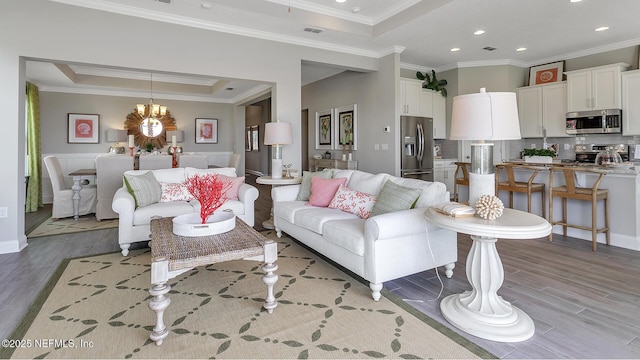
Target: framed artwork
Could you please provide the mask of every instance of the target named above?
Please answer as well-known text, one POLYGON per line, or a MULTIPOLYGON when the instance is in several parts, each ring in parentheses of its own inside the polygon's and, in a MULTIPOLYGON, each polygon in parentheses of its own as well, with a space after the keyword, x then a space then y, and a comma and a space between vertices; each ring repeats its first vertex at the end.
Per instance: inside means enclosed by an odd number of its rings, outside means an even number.
POLYGON ((259 151, 259 126, 257 125, 253 125, 255 126, 251 126, 251 150, 254 151, 259 151))
POLYGON ((68 143, 83 143, 88 144, 92 143, 95 144, 99 143, 99 115, 95 114, 86 114, 68 113, 68 143))
POLYGON ((251 142, 252 138, 251 133, 251 128, 249 127, 245 127, 246 136, 245 139, 245 151, 251 151, 252 149, 251 142))
POLYGON ((333 112, 330 108, 329 110, 325 110, 316 112, 315 124, 316 136, 316 143, 315 148, 318 149, 329 150, 334 149, 333 136, 334 121, 333 120, 333 112))
POLYGON ((218 119, 195 118, 195 143, 218 143, 218 119))
POLYGON ((530 68, 530 76, 529 85, 537 85, 558 82, 562 81, 563 77, 563 71, 564 61, 561 61, 543 65, 535 66, 530 68))
POLYGON ((346 150, 357 150, 357 105, 354 104, 335 108, 335 114, 337 125, 336 133, 335 137, 336 149, 341 149, 347 146, 346 150))

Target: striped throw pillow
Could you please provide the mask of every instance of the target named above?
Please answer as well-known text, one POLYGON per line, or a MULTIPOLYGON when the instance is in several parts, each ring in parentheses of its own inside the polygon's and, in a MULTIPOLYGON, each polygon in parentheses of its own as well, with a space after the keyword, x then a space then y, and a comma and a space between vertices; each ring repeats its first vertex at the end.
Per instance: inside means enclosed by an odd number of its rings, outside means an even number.
POLYGON ((379 194, 371 212, 371 216, 374 216, 390 212, 411 209, 416 202, 422 191, 421 189, 405 187, 399 185, 390 180, 387 180, 384 185, 379 194))

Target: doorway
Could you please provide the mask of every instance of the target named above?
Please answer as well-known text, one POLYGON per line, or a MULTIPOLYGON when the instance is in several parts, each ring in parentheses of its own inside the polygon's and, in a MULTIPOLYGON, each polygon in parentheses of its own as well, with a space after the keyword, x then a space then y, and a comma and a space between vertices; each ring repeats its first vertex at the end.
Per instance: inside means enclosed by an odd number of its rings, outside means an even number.
MULTIPOLYGON (((301 112, 301 155, 302 165, 301 169, 304 171, 310 170, 309 163, 308 148, 309 136, 308 113, 308 109, 303 109, 301 112)), ((299 174, 302 175, 302 170, 299 174)))

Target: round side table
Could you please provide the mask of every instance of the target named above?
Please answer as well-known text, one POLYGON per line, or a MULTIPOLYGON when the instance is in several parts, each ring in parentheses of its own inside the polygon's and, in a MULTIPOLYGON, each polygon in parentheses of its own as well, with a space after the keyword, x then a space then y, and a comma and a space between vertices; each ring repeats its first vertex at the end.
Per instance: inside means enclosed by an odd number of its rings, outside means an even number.
MULTIPOLYGON (((270 176, 261 176, 256 179, 257 184, 263 184, 270 185, 273 187, 287 185, 291 185, 300 184, 302 181, 302 177, 297 177, 287 178, 283 177, 281 178, 275 179, 270 176)), ((270 214, 270 218, 262 222, 262 226, 266 229, 274 229, 273 216, 273 205, 270 214)))
POLYGON ((495 245, 498 239, 533 239, 550 235, 552 227, 544 218, 526 212, 505 208, 502 216, 495 220, 485 220, 476 216, 456 218, 439 213, 433 208, 429 208, 425 213, 426 220, 435 225, 446 229, 470 235, 473 243, 467 258, 466 267, 467 278, 473 289, 469 291, 445 297, 441 302, 440 307, 443 315, 451 324, 468 333, 488 340, 504 342, 517 342, 526 340, 533 336, 535 328, 533 321, 526 313, 512 305, 497 294, 504 280, 504 270, 495 245))

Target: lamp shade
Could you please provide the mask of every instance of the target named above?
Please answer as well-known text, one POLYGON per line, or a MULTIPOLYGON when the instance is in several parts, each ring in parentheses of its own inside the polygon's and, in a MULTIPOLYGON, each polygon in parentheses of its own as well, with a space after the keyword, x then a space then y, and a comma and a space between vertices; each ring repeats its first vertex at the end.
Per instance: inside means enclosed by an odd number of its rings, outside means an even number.
POLYGON ((455 96, 453 100, 450 140, 512 140, 521 138, 517 105, 516 94, 512 92, 486 92, 485 88, 481 88, 479 93, 455 96))
POLYGON ((182 131, 166 131, 166 139, 171 142, 172 136, 176 136, 176 142, 183 142, 184 140, 184 132, 182 131))
POLYGON ((109 142, 125 142, 127 139, 127 130, 109 129, 108 128, 106 135, 106 141, 109 142))
POLYGON ((292 128, 290 123, 286 122, 270 122, 265 124, 264 145, 278 145, 291 144, 293 143, 292 132, 292 128))

